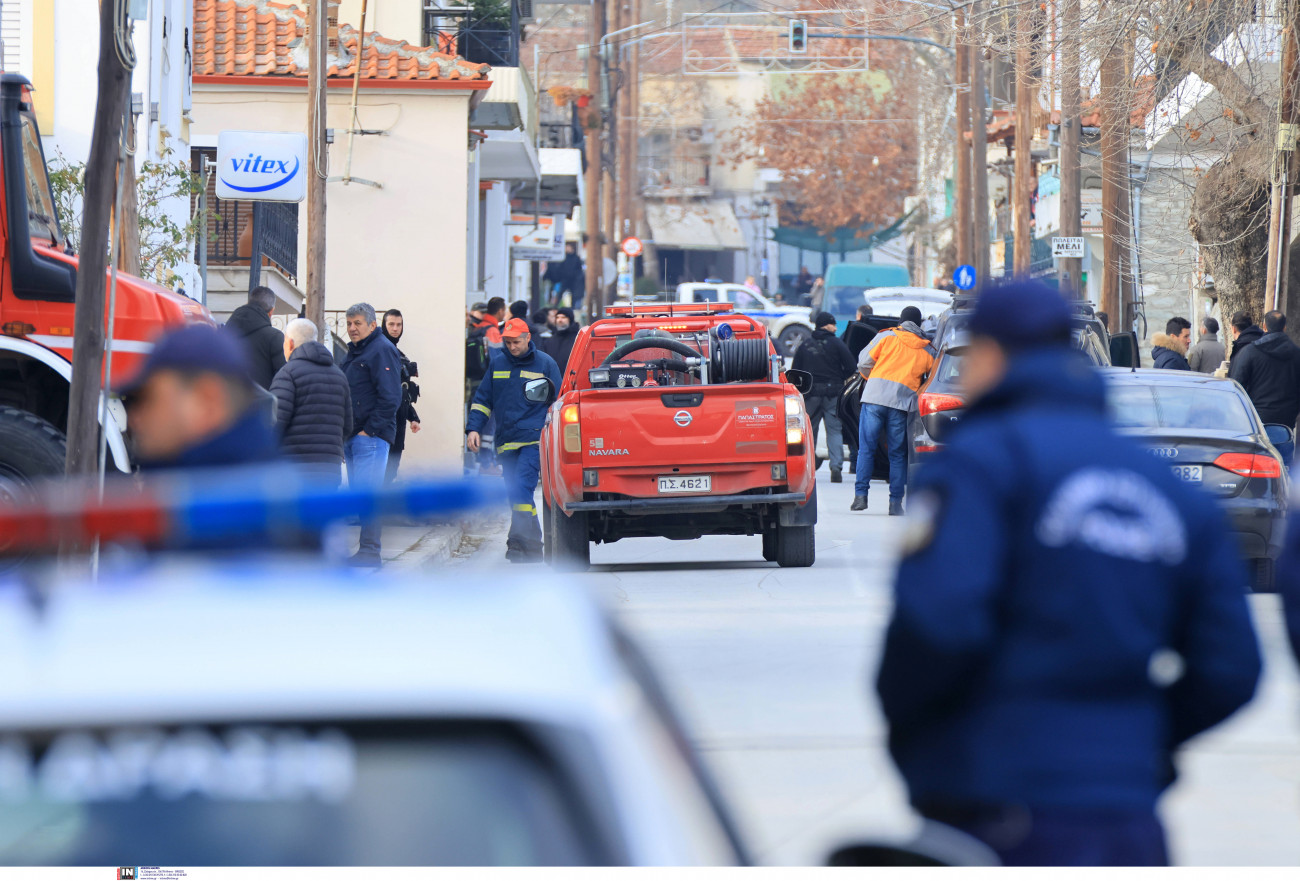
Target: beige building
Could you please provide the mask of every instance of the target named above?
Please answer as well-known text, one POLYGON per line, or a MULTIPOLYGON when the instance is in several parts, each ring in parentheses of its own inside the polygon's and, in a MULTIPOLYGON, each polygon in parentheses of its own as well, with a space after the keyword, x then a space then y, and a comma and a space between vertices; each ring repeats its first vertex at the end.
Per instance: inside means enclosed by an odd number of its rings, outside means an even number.
MULTIPOLYGON (((379 311, 396 307, 404 313, 407 331, 401 349, 420 366, 422 433, 408 438, 405 459, 414 466, 446 468, 458 465, 462 445, 464 300, 466 288, 467 219, 470 112, 491 86, 487 66, 371 32, 372 16, 366 26, 362 75, 356 108, 352 108, 352 82, 359 35, 353 24, 340 20, 330 57, 327 124, 333 131, 327 192, 326 307, 342 332, 342 311, 357 301, 368 301, 379 311), (348 128, 365 131, 353 138, 350 160, 351 184, 341 179, 349 163, 348 128)), ((195 0, 193 145, 196 169, 214 153, 220 131, 305 131, 307 118, 305 12, 297 6, 265 0, 195 0)), ((216 204, 209 260, 209 305, 218 316, 241 302, 248 287, 251 205, 229 202, 216 204)), ((305 204, 300 225, 297 206, 277 206, 276 223, 265 232, 261 281, 276 290, 286 316, 299 310, 306 262, 305 204)))

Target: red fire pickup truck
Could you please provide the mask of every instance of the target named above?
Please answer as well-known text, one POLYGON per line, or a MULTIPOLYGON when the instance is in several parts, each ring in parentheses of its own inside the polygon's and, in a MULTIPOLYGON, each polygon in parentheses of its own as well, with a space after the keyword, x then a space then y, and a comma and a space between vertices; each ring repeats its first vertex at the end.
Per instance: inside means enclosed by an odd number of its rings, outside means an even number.
POLYGON ((810 566, 814 561, 814 533, 817 514, 812 437, 800 390, 812 377, 793 371, 788 377, 762 323, 732 311, 730 303, 617 306, 579 334, 540 440, 546 554, 553 566, 584 570, 590 561, 590 544, 640 536, 692 539, 705 535, 760 535, 764 559, 786 566, 810 566))

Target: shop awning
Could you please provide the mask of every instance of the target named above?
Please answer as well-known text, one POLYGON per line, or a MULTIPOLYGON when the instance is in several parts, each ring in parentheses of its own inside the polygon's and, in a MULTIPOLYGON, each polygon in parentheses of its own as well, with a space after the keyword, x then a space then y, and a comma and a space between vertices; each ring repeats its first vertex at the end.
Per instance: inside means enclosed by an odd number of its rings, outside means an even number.
POLYGON ((879 246, 899 235, 914 212, 909 212, 887 227, 881 228, 873 226, 851 227, 840 227, 825 237, 809 226, 781 226, 774 230, 771 238, 781 244, 799 248, 806 251, 830 253, 865 250, 879 246))
POLYGON ((647 202, 645 206, 646 216, 656 247, 689 250, 745 250, 747 245, 730 202, 715 200, 684 202, 647 202))

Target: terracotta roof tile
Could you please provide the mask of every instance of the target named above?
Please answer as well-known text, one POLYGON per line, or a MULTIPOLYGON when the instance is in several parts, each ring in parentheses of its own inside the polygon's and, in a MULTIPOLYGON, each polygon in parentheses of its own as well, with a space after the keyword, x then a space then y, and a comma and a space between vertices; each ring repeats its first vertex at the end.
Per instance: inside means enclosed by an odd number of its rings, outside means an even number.
MULTIPOLYGON (((306 12, 298 7, 269 0, 194 0, 193 58, 195 76, 212 75, 306 77, 308 64, 306 12)), ((445 50, 454 48, 450 38, 437 47, 421 47, 366 31, 361 70, 362 80, 487 80, 489 66, 469 62, 445 50)), ((339 23, 338 48, 329 55, 328 77, 352 78, 355 74, 359 32, 348 23, 339 23)))

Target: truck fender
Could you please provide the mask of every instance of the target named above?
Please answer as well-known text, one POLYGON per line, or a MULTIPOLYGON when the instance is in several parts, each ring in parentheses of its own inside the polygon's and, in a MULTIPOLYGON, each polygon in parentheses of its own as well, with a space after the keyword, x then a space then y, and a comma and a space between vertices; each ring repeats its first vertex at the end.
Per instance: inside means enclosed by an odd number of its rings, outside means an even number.
MULTIPOLYGON (((72 367, 69 361, 50 349, 22 338, 0 336, 0 351, 12 352, 32 359, 48 367, 67 382, 70 388, 72 367)), ((112 466, 124 473, 131 472, 131 464, 124 437, 125 412, 120 403, 110 398, 107 424, 102 426, 106 433, 109 456, 112 466)))
POLYGON ((817 524, 817 491, 815 483, 806 503, 800 506, 794 505, 782 505, 779 509, 779 525, 784 526, 808 526, 817 524))

